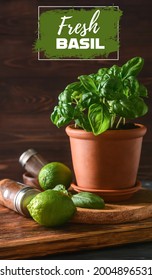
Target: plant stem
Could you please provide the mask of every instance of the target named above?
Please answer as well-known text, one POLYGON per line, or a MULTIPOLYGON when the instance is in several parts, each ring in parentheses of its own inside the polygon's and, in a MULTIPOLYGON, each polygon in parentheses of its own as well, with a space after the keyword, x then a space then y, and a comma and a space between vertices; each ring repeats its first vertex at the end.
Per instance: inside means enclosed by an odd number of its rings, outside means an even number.
POLYGON ((78 127, 76 123, 74 123, 74 127, 77 128, 78 127))
POLYGON ((103 100, 102 100, 105 105, 105 101, 106 101, 104 97, 103 100))
POLYGON ((123 117, 123 125, 125 125, 126 121, 125 117, 124 119, 123 117))
POLYGON ((116 114, 112 115, 111 120, 111 127, 112 129, 115 122, 116 115, 114 115, 116 114))
POLYGON ((116 130, 119 126, 119 125, 123 118, 121 117, 120 117, 116 126, 116 130))

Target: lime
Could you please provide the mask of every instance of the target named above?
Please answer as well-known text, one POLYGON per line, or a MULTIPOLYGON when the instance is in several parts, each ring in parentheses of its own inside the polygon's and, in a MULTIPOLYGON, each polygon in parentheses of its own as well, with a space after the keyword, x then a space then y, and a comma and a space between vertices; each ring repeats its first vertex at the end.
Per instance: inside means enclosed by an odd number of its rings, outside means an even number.
POLYGON ((50 227, 57 226, 61 225, 67 222, 73 215, 76 209, 76 208, 73 202, 70 197, 61 192, 49 189, 36 195, 30 202, 27 206, 27 208, 32 218, 38 223, 42 225, 50 227))
POLYGON ((55 188, 52 189, 58 191, 62 192, 67 195, 70 196, 70 194, 67 189, 66 189, 64 185, 61 184, 57 185, 56 184, 55 188))
POLYGON ((72 173, 70 169, 65 165, 63 163, 57 162, 53 162, 46 164, 40 171, 38 177, 39 183, 43 190, 52 189, 57 185, 59 184, 63 184, 67 189, 69 187, 72 181, 72 173))

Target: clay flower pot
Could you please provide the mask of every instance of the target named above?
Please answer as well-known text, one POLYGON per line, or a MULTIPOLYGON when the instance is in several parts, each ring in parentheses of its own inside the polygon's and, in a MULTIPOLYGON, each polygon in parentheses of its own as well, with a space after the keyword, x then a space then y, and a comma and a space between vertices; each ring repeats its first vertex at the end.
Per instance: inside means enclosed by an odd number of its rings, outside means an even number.
POLYGON ((73 184, 73 188, 78 192, 83 191, 87 191, 95 193, 102 196, 105 200, 107 202, 124 200, 129 198, 141 188, 141 184, 137 180, 137 174, 139 165, 142 143, 143 137, 147 130, 145 126, 139 124, 135 124, 139 127, 133 129, 119 130, 109 130, 95 137, 92 132, 87 132, 81 129, 74 128, 74 126, 68 126, 66 129, 66 133, 70 138, 71 152, 74 171, 76 179, 76 184, 73 184))

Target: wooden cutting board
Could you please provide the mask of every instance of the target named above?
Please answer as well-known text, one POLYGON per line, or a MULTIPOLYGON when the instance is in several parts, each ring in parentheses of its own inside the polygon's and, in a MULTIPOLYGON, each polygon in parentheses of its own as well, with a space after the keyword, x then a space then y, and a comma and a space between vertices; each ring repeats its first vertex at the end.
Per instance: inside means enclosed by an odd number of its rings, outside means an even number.
POLYGON ((152 190, 142 189, 136 193, 131 199, 121 202, 113 204, 106 204, 104 209, 102 210, 96 210, 79 208, 76 214, 73 219, 73 222, 77 223, 96 224, 118 224, 123 223, 134 222, 138 221, 152 217, 152 190))
POLYGON ((0 259, 25 259, 29 258, 42 257, 46 255, 62 252, 67 252, 91 249, 100 248, 122 244, 152 240, 152 208, 151 204, 152 200, 152 191, 146 190, 141 190, 130 200, 126 203, 112 204, 106 204, 105 210, 93 210, 79 209, 71 222, 61 227, 53 229, 44 227, 39 225, 30 218, 26 218, 0 205, 0 259))

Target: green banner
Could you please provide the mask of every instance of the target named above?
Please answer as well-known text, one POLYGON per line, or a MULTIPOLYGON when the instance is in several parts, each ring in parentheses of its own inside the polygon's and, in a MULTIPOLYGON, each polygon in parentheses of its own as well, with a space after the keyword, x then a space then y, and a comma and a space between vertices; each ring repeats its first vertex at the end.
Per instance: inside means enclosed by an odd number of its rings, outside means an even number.
POLYGON ((122 13, 118 6, 105 7, 89 7, 59 8, 48 7, 49 10, 44 9, 43 6, 39 6, 39 19, 38 38, 34 46, 34 50, 39 53, 39 59, 103 59, 108 58, 111 53, 114 58, 118 59, 119 45, 120 45, 119 38, 119 24, 122 13))

